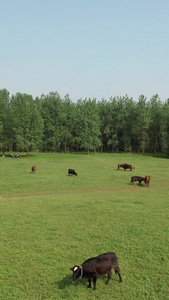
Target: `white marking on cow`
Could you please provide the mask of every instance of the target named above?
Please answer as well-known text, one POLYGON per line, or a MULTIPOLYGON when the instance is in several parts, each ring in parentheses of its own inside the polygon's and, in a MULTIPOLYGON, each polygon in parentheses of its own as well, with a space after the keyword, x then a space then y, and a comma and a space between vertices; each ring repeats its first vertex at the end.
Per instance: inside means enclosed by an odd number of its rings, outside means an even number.
POLYGON ((75 267, 74 270, 75 271, 79 268, 77 267, 75 267))

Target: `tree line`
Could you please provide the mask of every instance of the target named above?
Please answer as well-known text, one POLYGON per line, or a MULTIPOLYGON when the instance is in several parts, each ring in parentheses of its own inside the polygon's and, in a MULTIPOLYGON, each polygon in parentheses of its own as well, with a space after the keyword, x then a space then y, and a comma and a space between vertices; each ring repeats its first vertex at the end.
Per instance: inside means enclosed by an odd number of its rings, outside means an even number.
POLYGON ((29 154, 30 151, 52 152, 67 151, 100 151, 150 153, 162 153, 169 154, 169 98, 163 103, 157 94, 152 96, 149 102, 144 95, 140 95, 137 102, 127 96, 121 97, 112 97, 108 100, 103 99, 99 101, 90 98, 80 99, 75 103, 67 95, 63 98, 56 92, 51 92, 47 95, 42 94, 41 96, 34 99, 31 95, 19 93, 11 96, 9 92, 5 89, 0 89, 0 148, 3 153, 6 151, 25 151, 29 154))

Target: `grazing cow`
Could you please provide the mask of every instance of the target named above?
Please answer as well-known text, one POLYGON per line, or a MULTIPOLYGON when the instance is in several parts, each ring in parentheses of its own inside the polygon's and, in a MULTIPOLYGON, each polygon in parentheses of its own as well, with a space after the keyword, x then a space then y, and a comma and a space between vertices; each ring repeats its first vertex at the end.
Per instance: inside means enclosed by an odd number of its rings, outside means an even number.
POLYGON ((79 277, 88 279, 88 284, 89 282, 88 288, 91 288, 91 279, 93 279, 94 289, 95 291, 96 289, 96 284, 97 276, 107 274, 108 278, 106 282, 106 286, 108 284, 112 274, 111 269, 115 269, 115 274, 118 274, 119 278, 119 282, 123 282, 121 277, 116 255, 113 251, 109 253, 105 253, 93 258, 90 258, 85 261, 84 261, 82 265, 76 265, 72 268, 69 269, 73 271, 72 280, 74 281, 79 277))
POLYGON ((122 163, 124 164, 120 163, 118 164, 118 168, 119 170, 121 166, 122 168, 124 165, 128 165, 125 163, 126 164, 122 163))
POLYGON ((68 175, 73 174, 71 175, 76 175, 77 177, 77 174, 74 169, 68 169, 68 175))
POLYGON ((132 176, 131 179, 131 185, 133 182, 133 185, 135 181, 138 181, 140 183, 143 181, 145 181, 145 178, 140 176, 132 176))
POLYGON ((145 182, 145 186, 148 187, 149 187, 149 183, 151 178, 150 176, 145 176, 145 180, 144 178, 145 182))
POLYGON ((124 164, 123 168, 125 169, 123 170, 130 169, 131 172, 132 170, 132 165, 126 164, 124 164))
POLYGON ((123 164, 119 163, 118 165, 118 169, 120 169, 122 167, 124 170, 129 169, 130 169, 131 172, 134 167, 131 167, 133 166, 126 163, 123 164))
POLYGON ((32 172, 35 173, 36 171, 36 166, 32 166, 32 172))

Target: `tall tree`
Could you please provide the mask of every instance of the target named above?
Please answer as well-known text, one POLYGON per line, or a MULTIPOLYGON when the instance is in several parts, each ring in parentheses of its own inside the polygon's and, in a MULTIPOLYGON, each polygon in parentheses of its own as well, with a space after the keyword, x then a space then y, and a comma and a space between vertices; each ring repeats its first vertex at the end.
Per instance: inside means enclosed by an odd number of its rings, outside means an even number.
POLYGON ((135 137, 135 142, 136 142, 134 150, 140 152, 144 153, 147 150, 148 146, 148 137, 149 119, 149 110, 146 102, 146 98, 144 95, 140 95, 138 101, 136 105, 136 109, 135 122, 133 122, 133 134, 135 137))
POLYGON ((134 138, 133 133, 133 125, 136 121, 136 105, 132 98, 130 98, 126 95, 124 98, 124 123, 123 138, 122 136, 123 142, 123 151, 127 152, 131 152, 133 150, 132 145, 133 147, 133 142, 134 138))
POLYGON ((108 110, 107 121, 107 125, 105 128, 105 133, 107 137, 107 142, 108 146, 110 146, 112 151, 115 152, 115 151, 118 152, 122 146, 122 132, 124 128, 124 111, 123 102, 124 100, 120 97, 116 97, 112 98, 111 96, 109 103, 108 101, 108 110))
POLYGON ((13 121, 15 141, 16 150, 21 151, 27 151, 27 155, 29 155, 29 151, 34 150, 39 150, 40 145, 41 143, 43 132, 43 123, 42 118, 36 104, 37 101, 34 101, 31 95, 18 93, 17 94, 12 96, 11 100, 13 116, 13 121))
POLYGON ((150 151, 155 153, 158 152, 162 151, 162 147, 165 130, 164 123, 165 125, 162 112, 162 103, 158 95, 157 94, 153 96, 152 96, 149 102, 150 112, 150 119, 149 134, 150 148, 149 146, 150 151))
POLYGON ((50 92, 47 96, 43 95, 41 96, 42 110, 42 116, 44 121, 44 125, 43 146, 43 151, 56 151, 60 150, 61 140, 61 133, 62 135, 61 129, 62 123, 61 125, 61 120, 63 116, 63 101, 60 96, 57 92, 50 92))
POLYGON ((167 153, 165 154, 169 155, 169 97, 165 102, 162 107, 162 114, 163 124, 164 132, 162 140, 162 149, 163 153, 167 153))
POLYGON ((61 140, 61 147, 66 151, 68 146, 70 152, 72 149, 75 145, 75 131, 76 113, 76 108, 75 103, 73 103, 70 99, 68 94, 64 97, 63 102, 62 113, 60 117, 61 131, 60 142, 61 140))
POLYGON ((86 99, 88 98, 84 99, 85 100, 79 99, 77 102, 77 106, 76 104, 77 109, 77 113, 76 130, 77 130, 76 135, 76 141, 81 149, 85 149, 88 151, 88 155, 90 150, 94 150, 94 151, 99 147, 101 146, 100 135, 101 135, 99 127, 100 127, 100 123, 97 104, 95 99, 86 99))
POLYGON ((1 89, 3 90, 0 90, 0 148, 2 149, 3 153, 7 150, 12 150, 12 145, 14 137, 13 133, 12 116, 11 109, 9 92, 5 89, 1 89))
POLYGON ((100 139, 101 143, 101 151, 107 151, 108 149, 108 142, 110 135, 110 131, 109 116, 109 103, 104 99, 103 99, 97 103, 99 116, 100 120, 100 129, 101 135, 100 139))

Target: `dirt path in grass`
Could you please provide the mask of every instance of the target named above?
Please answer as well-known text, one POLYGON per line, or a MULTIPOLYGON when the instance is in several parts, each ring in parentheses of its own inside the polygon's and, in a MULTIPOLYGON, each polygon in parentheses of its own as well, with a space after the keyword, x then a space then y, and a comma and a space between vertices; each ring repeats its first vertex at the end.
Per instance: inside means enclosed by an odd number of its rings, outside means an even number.
POLYGON ((131 192, 140 192, 142 189, 142 192, 144 192, 148 189, 149 190, 160 190, 166 189, 167 186, 168 188, 168 184, 167 183, 159 186, 155 185, 152 185, 148 188, 147 189, 144 185, 140 186, 136 186, 136 184, 132 189, 128 187, 119 188, 113 189, 102 190, 96 189, 86 189, 62 191, 45 191, 33 193, 19 194, 10 194, 2 195, 0 196, 0 200, 21 199, 25 198, 40 197, 52 196, 67 195, 87 194, 98 194, 102 193, 102 194, 106 193, 131 192))

